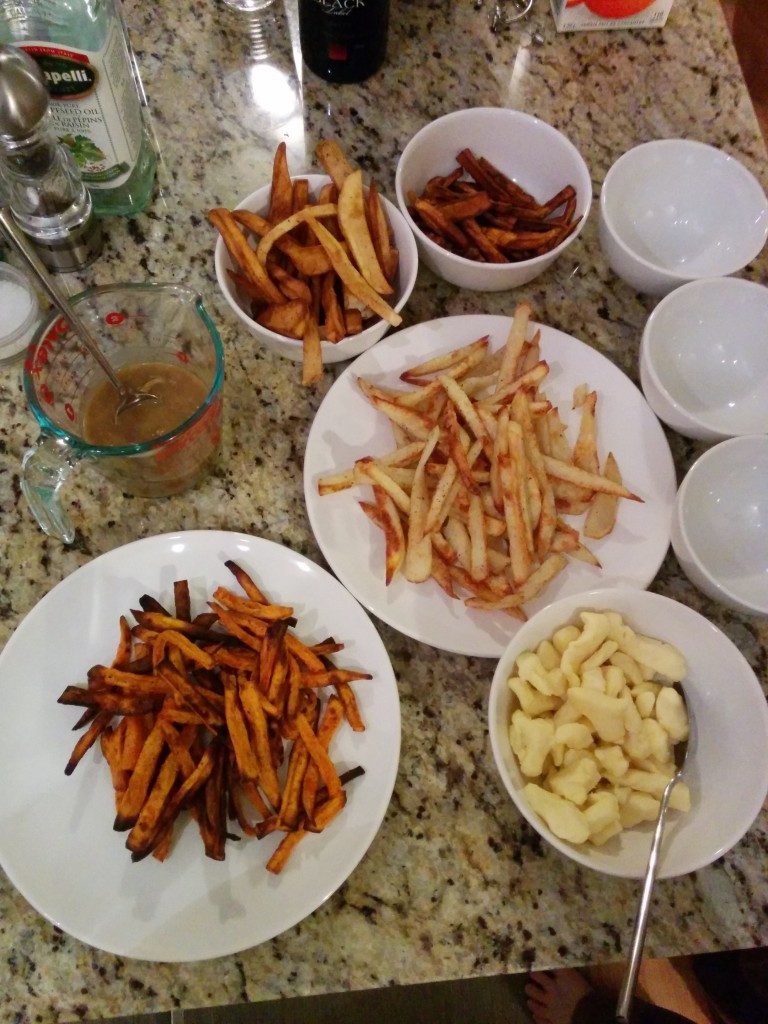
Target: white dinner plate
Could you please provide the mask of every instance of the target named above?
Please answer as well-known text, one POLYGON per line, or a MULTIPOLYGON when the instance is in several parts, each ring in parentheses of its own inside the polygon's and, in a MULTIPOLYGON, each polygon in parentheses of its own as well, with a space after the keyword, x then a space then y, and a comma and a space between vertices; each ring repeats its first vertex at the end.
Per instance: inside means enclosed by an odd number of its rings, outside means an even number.
POLYGON ((0 863, 23 896, 44 916, 75 938, 115 955, 158 961, 194 961, 234 953, 273 938, 317 909, 348 877, 371 844, 388 806, 398 767, 400 740, 399 696, 392 667, 379 635, 361 606, 325 570, 286 547, 248 535, 218 531, 190 531, 139 540, 98 557, 62 581, 36 605, 15 631, 0 658, 0 795, 0 863), (57 698, 66 685, 83 683, 89 666, 113 659, 118 639, 118 620, 146 593, 171 604, 174 579, 189 578, 194 611, 202 611, 216 584, 240 589, 224 563, 229 558, 240 564, 274 602, 292 604, 299 622, 294 632, 309 643, 333 636, 347 646, 333 658, 338 667, 361 668, 374 678, 353 684, 367 728, 361 734, 342 726, 333 740, 332 757, 340 772, 361 764, 366 773, 348 786, 348 805, 322 834, 306 836, 277 877, 264 867, 280 836, 228 842, 224 862, 206 859, 197 826, 190 819, 177 826, 177 841, 163 864, 151 857, 133 864, 125 845, 126 834, 113 831, 115 811, 110 772, 99 751, 90 750, 69 778, 63 770, 79 733, 71 732, 79 709, 58 705, 57 698))
MULTIPOLYGON (((395 447, 388 421, 370 405, 356 384, 357 377, 366 377, 381 386, 403 387, 398 375, 408 367, 489 334, 492 350, 505 343, 511 322, 504 316, 462 315, 423 323, 387 337, 349 366, 329 390, 314 419, 307 442, 304 467, 305 500, 315 538, 335 575, 372 613, 406 635, 440 649, 469 656, 498 657, 520 624, 505 613, 468 609, 461 600, 450 599, 434 580, 412 585, 399 573, 387 588, 384 579, 384 537, 356 504, 370 495, 370 488, 359 487, 320 497, 317 488, 318 478, 352 466, 355 460, 367 454, 380 455, 395 447)), ((613 450, 627 486, 645 500, 620 502, 618 524, 608 537, 588 545, 601 561, 601 570, 573 560, 538 599, 525 606, 529 615, 559 597, 603 586, 648 587, 662 562, 670 543, 670 519, 677 487, 672 456, 662 428, 638 388, 609 359, 572 337, 545 325, 531 325, 541 330, 541 354, 551 368, 542 389, 558 407, 574 441, 579 414, 570 410, 574 386, 584 383, 597 391, 598 450, 602 459, 613 450)))

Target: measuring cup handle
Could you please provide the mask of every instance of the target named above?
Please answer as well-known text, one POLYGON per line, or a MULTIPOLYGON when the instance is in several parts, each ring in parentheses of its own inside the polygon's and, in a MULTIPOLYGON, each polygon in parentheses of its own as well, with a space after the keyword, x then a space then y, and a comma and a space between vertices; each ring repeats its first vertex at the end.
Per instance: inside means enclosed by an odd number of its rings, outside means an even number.
POLYGON ((62 507, 60 489, 81 458, 64 440, 43 433, 38 439, 34 446, 26 452, 22 460, 21 489, 38 524, 45 533, 67 544, 74 542, 75 529, 62 507))

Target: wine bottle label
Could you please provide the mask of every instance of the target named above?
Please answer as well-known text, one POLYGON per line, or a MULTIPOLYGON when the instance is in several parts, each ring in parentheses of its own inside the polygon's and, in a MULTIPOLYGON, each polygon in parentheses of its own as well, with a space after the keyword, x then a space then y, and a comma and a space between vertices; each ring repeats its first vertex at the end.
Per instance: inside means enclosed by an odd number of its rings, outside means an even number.
POLYGON ((325 14, 342 16, 350 14, 353 11, 366 6, 366 0, 313 0, 322 10, 325 14))
POLYGON ((113 188, 127 180, 137 160, 142 140, 142 119, 129 58, 124 40, 115 20, 108 33, 104 46, 98 51, 83 51, 42 41, 31 41, 18 44, 40 65, 50 96, 50 106, 53 128, 61 143, 70 149, 88 188, 113 188))

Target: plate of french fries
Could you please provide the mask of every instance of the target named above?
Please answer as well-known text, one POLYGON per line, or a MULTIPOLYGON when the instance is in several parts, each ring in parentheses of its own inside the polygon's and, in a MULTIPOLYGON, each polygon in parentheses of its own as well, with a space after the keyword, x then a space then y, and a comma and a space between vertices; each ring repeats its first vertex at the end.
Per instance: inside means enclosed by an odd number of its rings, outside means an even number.
POLYGON ((116 955, 156 961, 193 961, 230 954, 266 941, 310 915, 347 879, 367 850, 383 819, 396 778, 400 739, 399 697, 389 657, 367 614, 331 575, 299 554, 262 538, 219 531, 190 531, 143 539, 100 556, 59 583, 22 621, 1 655, 4 715, 0 721, 0 771, 15 782, 0 795, 0 863, 20 892, 38 911, 75 938, 116 955))
POLYGON ((486 315, 457 316, 420 324, 390 336, 347 368, 325 397, 312 424, 305 455, 305 498, 313 532, 333 572, 367 609, 405 634, 438 648, 465 655, 497 657, 528 616, 558 597, 599 586, 623 585, 644 588, 652 581, 668 549, 676 480, 671 454, 662 429, 639 390, 610 360, 579 340, 533 320, 529 304, 519 304, 512 318, 486 315))

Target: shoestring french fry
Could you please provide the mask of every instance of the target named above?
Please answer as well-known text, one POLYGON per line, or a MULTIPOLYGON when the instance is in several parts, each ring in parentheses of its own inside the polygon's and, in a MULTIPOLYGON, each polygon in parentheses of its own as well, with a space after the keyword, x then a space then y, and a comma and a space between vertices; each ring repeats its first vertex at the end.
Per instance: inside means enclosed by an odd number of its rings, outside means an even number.
POLYGON ((531 306, 522 302, 515 310, 506 342, 498 352, 491 353, 487 336, 411 366, 398 375, 401 388, 359 379, 360 391, 393 428, 395 451, 377 456, 363 453, 350 468, 335 467, 317 481, 319 495, 335 494, 360 485, 372 487, 373 501, 359 501, 362 511, 385 534, 385 585, 401 573, 411 583, 434 579, 452 598, 463 599, 468 607, 526 618, 524 605, 540 595, 573 559, 600 568, 599 559, 584 542, 580 531, 561 517, 584 514, 583 537, 598 540, 608 535, 616 525, 620 500, 643 501, 625 486, 614 452, 609 453, 602 467, 598 447, 599 395, 581 383, 575 388, 573 414, 579 421, 574 444, 568 442, 565 423, 545 392, 549 366, 540 354, 538 332, 530 333, 531 306))
POLYGON ((174 582, 174 615, 147 594, 140 598, 133 628, 125 616, 120 617, 118 646, 112 664, 91 667, 84 686, 67 685, 58 702, 87 709, 75 727, 84 729, 64 769, 71 775, 89 749, 99 742, 110 772, 115 795, 115 830, 128 832, 126 845, 134 862, 151 855, 163 861, 172 850, 174 829, 185 808, 197 823, 207 857, 223 860, 227 841, 241 838, 231 830, 235 821, 243 836, 260 838, 277 830, 286 834, 266 866, 272 873, 282 870, 295 846, 307 834, 319 832, 342 811, 347 799, 343 786, 364 772, 361 767, 339 775, 329 747, 344 720, 353 731, 365 730, 352 684, 373 678, 367 672, 337 667, 330 656, 344 650, 344 644, 330 636, 317 645, 307 645, 292 631, 296 624, 293 606, 271 603, 250 575, 237 562, 226 563, 244 594, 219 585, 208 602, 208 610, 193 617, 187 580, 174 582))

